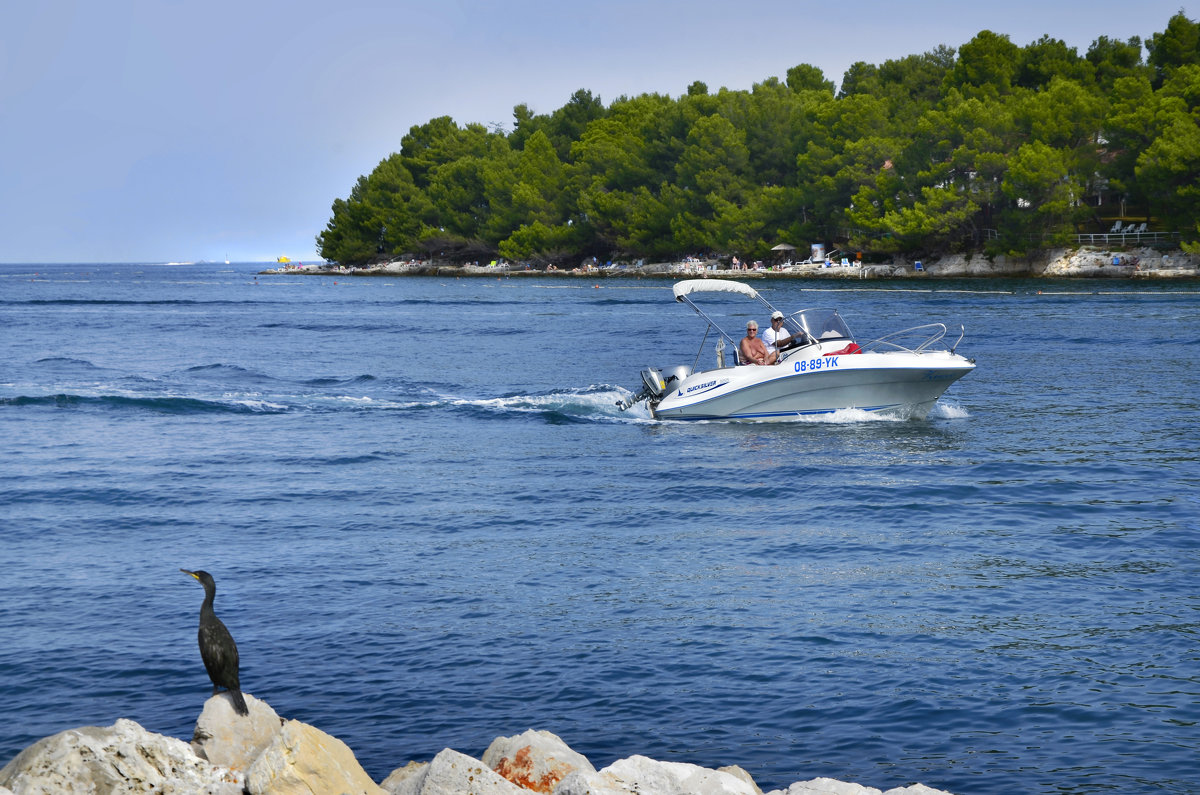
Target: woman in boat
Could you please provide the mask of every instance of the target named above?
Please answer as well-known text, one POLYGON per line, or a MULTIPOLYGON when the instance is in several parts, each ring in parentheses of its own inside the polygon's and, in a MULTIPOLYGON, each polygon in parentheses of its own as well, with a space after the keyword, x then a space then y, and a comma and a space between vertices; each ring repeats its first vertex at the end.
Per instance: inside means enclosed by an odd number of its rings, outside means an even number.
POLYGON ((777 361, 777 353, 769 351, 763 341, 757 337, 758 326, 756 321, 750 320, 747 324, 746 336, 742 339, 739 346, 741 364, 771 365, 777 361))

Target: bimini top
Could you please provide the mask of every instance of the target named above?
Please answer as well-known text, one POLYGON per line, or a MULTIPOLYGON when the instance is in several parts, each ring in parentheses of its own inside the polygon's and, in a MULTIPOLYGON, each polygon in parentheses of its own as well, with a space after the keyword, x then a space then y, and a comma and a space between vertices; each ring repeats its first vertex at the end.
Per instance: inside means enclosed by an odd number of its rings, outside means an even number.
POLYGON ((683 297, 694 293, 705 292, 716 292, 737 293, 753 298, 759 298, 758 293, 752 288, 740 282, 718 279, 693 279, 677 282, 673 287, 675 300, 680 301, 683 297))

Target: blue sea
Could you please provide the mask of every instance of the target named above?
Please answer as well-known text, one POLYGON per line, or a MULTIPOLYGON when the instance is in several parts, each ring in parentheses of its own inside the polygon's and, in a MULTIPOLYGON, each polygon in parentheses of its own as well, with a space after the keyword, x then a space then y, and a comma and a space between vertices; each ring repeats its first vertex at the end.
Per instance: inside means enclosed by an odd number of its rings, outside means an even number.
POLYGON ((741 764, 765 791, 822 775, 886 789, 919 781, 957 794, 1200 792, 1200 283, 1023 280, 754 282, 780 308, 835 306, 861 339, 936 320, 967 327, 960 351, 979 367, 952 387, 927 419, 898 421, 847 412, 790 424, 655 423, 644 409, 617 410, 645 365, 691 364, 704 328, 662 280, 265 276, 252 264, 0 265, 0 765, 43 735, 124 718, 187 740, 210 689, 194 637, 202 591, 180 568, 209 570, 218 582, 216 608, 240 645, 243 688, 279 711, 343 739, 374 778, 447 747, 478 757, 493 738, 535 728, 554 732, 599 767, 633 754, 712 767, 741 764))

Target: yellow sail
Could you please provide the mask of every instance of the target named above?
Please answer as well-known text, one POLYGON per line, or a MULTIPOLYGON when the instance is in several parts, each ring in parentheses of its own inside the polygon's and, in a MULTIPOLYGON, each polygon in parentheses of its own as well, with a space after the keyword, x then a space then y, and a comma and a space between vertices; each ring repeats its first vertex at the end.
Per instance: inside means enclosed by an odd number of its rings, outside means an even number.
POLYGON ((280 256, 277 260, 278 263, 288 263, 290 262, 290 258, 286 256, 280 256))

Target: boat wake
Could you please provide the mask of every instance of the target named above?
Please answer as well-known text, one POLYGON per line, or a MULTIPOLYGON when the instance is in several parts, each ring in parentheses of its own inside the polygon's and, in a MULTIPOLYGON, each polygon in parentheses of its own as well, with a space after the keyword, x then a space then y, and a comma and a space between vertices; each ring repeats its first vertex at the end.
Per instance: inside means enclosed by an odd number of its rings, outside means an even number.
POLYGON ((59 393, 49 395, 0 397, 0 407, 49 407, 61 409, 133 410, 164 414, 232 413, 236 414, 259 413, 278 413, 288 410, 287 406, 260 398, 231 396, 224 399, 201 398, 185 396, 147 396, 104 394, 94 395, 59 393))
MULTIPOLYGON (((620 387, 600 385, 585 388, 557 390, 541 394, 514 394, 498 397, 468 397, 432 393, 411 398, 340 394, 265 394, 257 392, 227 392, 220 394, 138 394, 126 391, 116 393, 105 390, 89 394, 84 390, 49 394, 0 396, 0 407, 33 407, 183 415, 190 414, 277 414, 302 412, 321 413, 389 411, 422 413, 448 410, 483 419, 534 418, 552 424, 589 423, 645 424, 661 422, 652 418, 644 402, 622 412, 616 404, 631 393, 620 387)), ((907 417, 848 408, 820 414, 801 415, 788 422, 823 425, 906 422, 907 417)), ((928 419, 962 419, 971 415, 958 405, 937 403, 929 413, 928 419)), ((690 421, 681 424, 729 424, 729 419, 690 421)), ((660 421, 669 424, 680 424, 672 420, 660 421)))
POLYGON ((553 424, 601 422, 653 422, 648 412, 643 405, 636 410, 621 412, 616 403, 629 394, 626 389, 605 385, 595 385, 590 387, 559 390, 534 395, 516 394, 493 398, 450 398, 447 402, 456 408, 495 417, 514 416, 538 417, 553 424))
POLYGON ((135 376, 99 381, 94 379, 52 384, 0 384, 0 408, 60 409, 182 415, 216 413, 255 414, 377 412, 437 413, 447 411, 481 419, 534 418, 553 424, 601 422, 651 422, 646 408, 621 413, 615 404, 629 393, 621 388, 604 385, 556 390, 540 394, 515 393, 494 397, 457 394, 445 388, 365 375, 347 378, 315 378, 289 383, 237 367, 219 365, 193 368, 167 378, 135 376))

